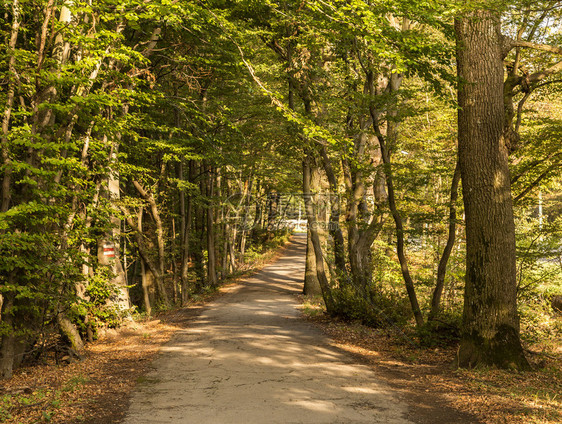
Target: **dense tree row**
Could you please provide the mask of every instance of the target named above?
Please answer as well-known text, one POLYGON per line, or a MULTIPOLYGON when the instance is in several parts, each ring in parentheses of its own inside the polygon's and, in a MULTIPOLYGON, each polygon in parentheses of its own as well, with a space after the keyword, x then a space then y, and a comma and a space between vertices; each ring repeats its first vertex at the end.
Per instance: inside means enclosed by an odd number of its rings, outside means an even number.
POLYGON ((56 331, 78 352, 85 338, 94 338, 96 325, 114 323, 136 306, 150 314, 152 309, 185 304, 194 293, 214 289, 275 233, 290 208, 301 209, 309 224, 305 293, 322 295, 329 313, 381 326, 412 319, 421 333, 459 314, 465 292, 459 364, 469 366, 482 362, 526 368, 519 338, 518 293, 543 270, 555 279, 561 273, 543 264, 557 253, 559 239, 550 230, 558 216, 539 212, 540 231, 551 235, 539 243, 532 241, 537 192, 556 193, 561 118, 555 97, 562 69, 559 28, 550 24, 560 18, 559 1, 457 4, 445 5, 440 2, 382 1, 123 1, 4 0, 0 8, 2 133, 2 200, 0 214, 0 374, 5 377, 24 359, 38 354, 56 331))
POLYGON ((36 355, 52 340, 51 333, 60 331, 77 352, 85 339, 94 337, 96 325, 113 325, 137 305, 149 314, 154 306, 161 308, 186 303, 193 293, 213 289, 244 262, 245 252, 256 247, 263 238, 261 229, 271 224, 265 214, 252 227, 235 225, 250 207, 267 208, 267 193, 286 181, 283 171, 268 172, 279 159, 273 149, 280 136, 269 133, 271 119, 263 113, 265 100, 256 97, 237 65, 232 49, 223 48, 219 29, 210 23, 208 11, 189 2, 73 2, 19 1, 2 2, 2 91, 3 115, 2 132, 1 301, 1 375, 8 376, 23 359, 36 355), (246 142, 252 127, 251 143, 246 142), (233 195, 236 201, 224 202, 233 195))

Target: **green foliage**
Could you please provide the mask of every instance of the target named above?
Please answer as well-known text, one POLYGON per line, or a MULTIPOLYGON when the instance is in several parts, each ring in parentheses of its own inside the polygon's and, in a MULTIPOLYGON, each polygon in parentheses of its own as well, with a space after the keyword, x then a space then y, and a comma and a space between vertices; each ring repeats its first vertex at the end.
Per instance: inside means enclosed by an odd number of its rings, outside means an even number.
MULTIPOLYGON (((371 218, 381 219, 371 251, 372 283, 361 293, 349 285, 350 264, 337 272, 332 283, 339 314, 377 326, 406 325, 410 317, 400 267, 394 252, 395 228, 386 205, 372 200, 377 178, 392 171, 412 274, 425 311, 429 306, 437 265, 447 237, 450 180, 456 163, 455 96, 453 17, 474 5, 402 0, 285 2, 265 0, 153 1, 75 1, 67 4, 73 17, 68 23, 60 20, 62 3, 42 1, 23 2, 17 11, 8 1, 0 4, 0 37, 9 42, 14 24, 21 24, 13 50, 6 42, 0 52, 0 97, 7 128, 2 130, 0 176, 8 188, 3 194, 7 205, 0 215, 0 292, 15 322, 0 321, 0 336, 11 332, 31 340, 55 325, 57 313, 66 312, 85 333, 85 317, 97 326, 118 326, 121 312, 113 304, 120 287, 110 282, 117 277, 98 260, 98 248, 111 239, 119 252, 135 298, 140 303, 140 244, 147 245, 144 260, 163 261, 162 290, 171 296, 208 290, 205 280, 211 248, 207 239, 207 212, 214 211, 217 269, 223 276, 236 271, 226 259, 247 241, 245 259, 258 260, 288 239, 288 231, 267 231, 267 194, 300 192, 302 156, 315 156, 320 169, 322 148, 333 166, 343 216, 355 206, 361 210, 354 222, 340 223, 349 244, 350 231, 365 232, 371 218), (381 166, 372 121, 373 108, 386 131, 391 165, 381 166), (152 203, 135 188, 135 181, 151 196, 163 225, 159 235, 152 203), (384 88, 392 77, 402 80, 399 89, 384 88), (358 201, 353 192, 360 182, 365 187, 358 201), (188 262, 186 275, 180 276, 184 259, 188 262)), ((524 329, 532 340, 554 335, 546 304, 549 294, 560 293, 560 230, 559 186, 561 120, 557 77, 553 74, 544 85, 535 87, 521 126, 521 144, 512 157, 513 190, 517 206, 519 289, 524 329), (549 202, 541 225, 535 219, 536 190, 540 186, 549 202)), ((421 336, 429 345, 454 341, 464 279, 463 227, 459 221, 456 244, 447 270, 442 322, 428 324, 421 336)), ((526 0, 502 6, 506 31, 515 36, 518 25, 533 25, 542 13, 526 0)), ((551 60, 525 49, 520 56, 528 73, 543 69, 551 60)), ((542 42, 560 45, 560 28, 538 23, 535 36, 542 42)), ((560 11, 549 9, 547 18, 559 18, 560 11)), ((459 199, 457 217, 462 217, 462 203, 459 199)), ((517 92, 514 99, 521 101, 525 93, 517 92)))
POLYGON ((80 374, 70 378, 64 385, 61 390, 65 392, 72 392, 78 390, 82 386, 90 381, 91 380, 87 377, 80 374))
POLYGON ((449 312, 446 311, 441 313, 433 319, 426 322, 425 326, 417 330, 417 332, 421 345, 428 347, 445 346, 443 347, 454 345, 459 342, 461 333, 462 323, 461 309, 457 309, 449 312))
POLYGON ((94 276, 89 281, 85 292, 86 296, 84 300, 80 301, 77 310, 83 316, 87 315, 90 317, 89 324, 95 327, 106 326, 111 328, 118 327, 122 318, 122 313, 112 301, 120 292, 120 288, 111 282, 112 277, 110 268, 105 267, 100 267, 94 276))
POLYGON ((366 289, 369 291, 367 296, 347 281, 344 280, 333 286, 332 293, 335 305, 334 315, 347 320, 357 321, 369 326, 377 328, 385 328, 397 326, 404 326, 410 318, 411 312, 407 300, 397 291, 376 283, 366 289))
POLYGON ((41 421, 36 422, 50 422, 56 415, 58 410, 64 405, 61 397, 64 392, 72 392, 82 389, 80 388, 91 380, 87 377, 79 374, 69 378, 60 389, 55 390, 43 388, 31 391, 26 389, 23 393, 18 393, 8 394, 0 396, 0 422, 5 422, 13 419, 12 413, 16 413, 19 408, 37 408, 41 421))

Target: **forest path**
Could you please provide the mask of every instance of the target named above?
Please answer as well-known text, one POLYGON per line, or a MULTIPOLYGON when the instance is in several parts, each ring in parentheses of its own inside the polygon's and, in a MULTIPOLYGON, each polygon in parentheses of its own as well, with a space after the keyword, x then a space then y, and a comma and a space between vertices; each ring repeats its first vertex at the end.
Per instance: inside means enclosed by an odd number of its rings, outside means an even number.
POLYGON ((356 363, 353 358, 330 344, 330 340, 316 328, 299 318, 298 305, 295 295, 302 292, 306 239, 303 235, 296 235, 282 257, 252 277, 244 281, 234 290, 211 303, 189 327, 179 331, 163 349, 152 370, 135 389, 125 424, 159 423, 206 424, 340 423, 345 424, 374 423, 398 424, 411 422, 405 419, 408 407, 394 395, 388 386, 379 381, 371 368, 356 363))

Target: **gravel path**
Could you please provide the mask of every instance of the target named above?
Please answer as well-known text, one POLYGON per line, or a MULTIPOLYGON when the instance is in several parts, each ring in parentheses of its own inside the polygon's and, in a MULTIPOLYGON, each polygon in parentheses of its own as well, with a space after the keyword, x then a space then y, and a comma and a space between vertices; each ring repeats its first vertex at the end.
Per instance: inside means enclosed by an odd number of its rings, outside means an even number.
POLYGON ((154 370, 136 387, 124 424, 160 423, 205 424, 274 424, 311 423, 350 424, 369 423, 406 424, 407 407, 376 376, 368 367, 356 364, 351 357, 330 344, 330 340, 317 329, 299 318, 295 295, 301 292, 304 272, 305 237, 297 235, 280 259, 213 303, 187 328, 179 331, 154 363, 154 370))

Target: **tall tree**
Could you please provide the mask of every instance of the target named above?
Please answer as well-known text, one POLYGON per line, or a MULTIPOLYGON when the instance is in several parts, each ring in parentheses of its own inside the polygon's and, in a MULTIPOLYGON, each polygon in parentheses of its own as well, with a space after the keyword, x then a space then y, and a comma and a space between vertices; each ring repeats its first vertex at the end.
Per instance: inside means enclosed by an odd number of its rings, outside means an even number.
POLYGON ((458 77, 461 81, 458 93, 459 161, 466 218, 466 280, 463 317, 463 333, 458 355, 459 366, 470 367, 479 364, 486 364, 523 369, 529 367, 520 342, 517 303, 515 233, 508 163, 508 148, 506 141, 503 89, 504 78, 503 63, 506 53, 499 15, 491 10, 482 9, 470 12, 456 20, 458 77))

